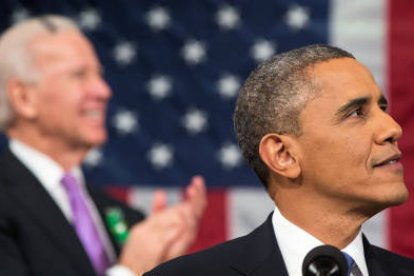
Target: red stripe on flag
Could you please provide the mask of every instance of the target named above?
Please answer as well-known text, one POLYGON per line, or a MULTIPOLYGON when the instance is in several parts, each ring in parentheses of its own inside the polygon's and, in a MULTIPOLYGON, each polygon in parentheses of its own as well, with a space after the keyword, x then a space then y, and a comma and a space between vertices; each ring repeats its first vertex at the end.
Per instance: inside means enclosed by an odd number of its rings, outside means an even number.
POLYGON ((389 14, 389 31, 388 35, 389 49, 388 61, 389 75, 389 93, 393 116, 401 125, 404 131, 403 136, 399 143, 401 149, 403 153, 403 162, 405 170, 405 180, 410 193, 410 198, 406 203, 398 207, 392 208, 390 214, 389 232, 390 249, 404 255, 414 257, 414 147, 414 121, 413 117, 414 111, 414 33, 413 29, 414 23, 414 5, 412 0, 400 0, 396 1, 388 0, 389 14))
POLYGON ((227 214, 228 202, 228 197, 226 189, 209 189, 207 194, 208 200, 208 205, 200 225, 198 237, 195 243, 189 251, 192 252, 207 248, 221 242, 225 241, 228 237, 228 228, 227 224, 228 220, 227 214))
POLYGON ((110 187, 106 187, 105 190, 110 196, 122 202, 127 203, 128 203, 127 198, 128 200, 129 188, 122 187, 118 187, 108 186, 110 187))

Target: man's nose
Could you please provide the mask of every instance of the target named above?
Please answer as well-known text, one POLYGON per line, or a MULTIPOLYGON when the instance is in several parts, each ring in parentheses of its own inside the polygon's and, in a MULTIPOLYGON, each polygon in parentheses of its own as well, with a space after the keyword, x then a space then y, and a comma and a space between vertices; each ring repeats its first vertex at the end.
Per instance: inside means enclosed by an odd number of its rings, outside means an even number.
POLYGON ((112 94, 112 93, 111 89, 109 85, 102 77, 98 76, 90 83, 89 89, 93 94, 93 95, 100 98, 101 99, 107 100, 111 98, 112 94))
POLYGON ((378 131, 376 137, 376 142, 379 144, 391 143, 393 144, 401 138, 403 132, 401 127, 389 114, 382 111, 382 113, 377 122, 378 126, 378 131))

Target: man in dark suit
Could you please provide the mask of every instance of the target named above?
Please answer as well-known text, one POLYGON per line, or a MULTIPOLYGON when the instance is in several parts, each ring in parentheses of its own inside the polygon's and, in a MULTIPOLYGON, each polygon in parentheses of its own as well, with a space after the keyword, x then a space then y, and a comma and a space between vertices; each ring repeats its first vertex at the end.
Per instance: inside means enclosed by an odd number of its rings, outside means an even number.
POLYGON ((106 140, 105 118, 107 104, 112 92, 102 77, 102 69, 92 45, 71 20, 60 16, 45 16, 24 21, 8 29, 0 38, 0 123, 10 140, 9 148, 0 161, 0 275, 69 275, 135 275, 173 257, 184 253, 195 238, 199 221, 206 204, 205 188, 202 177, 194 177, 186 192, 186 199, 171 207, 166 206, 165 193, 157 193, 154 199, 153 214, 145 219, 143 214, 109 198, 105 194, 86 186, 79 164, 90 149, 100 145, 106 140), (126 240, 125 222, 131 226, 126 240))
POLYGON ((242 153, 265 186, 275 205, 275 210, 262 225, 246 236, 233 240, 196 254, 179 258, 161 265, 144 275, 227 275, 288 275, 297 276, 302 275, 302 264, 307 253, 315 247, 325 244, 333 245, 348 256, 350 275, 414 275, 414 261, 397 255, 369 244, 361 232, 361 224, 385 208, 400 204, 407 199, 408 193, 403 180, 403 170, 400 160, 401 156, 397 142, 402 134, 401 128, 387 113, 387 102, 369 71, 349 53, 338 48, 325 45, 311 45, 274 56, 252 72, 242 87, 236 105, 234 116, 235 130, 242 153))

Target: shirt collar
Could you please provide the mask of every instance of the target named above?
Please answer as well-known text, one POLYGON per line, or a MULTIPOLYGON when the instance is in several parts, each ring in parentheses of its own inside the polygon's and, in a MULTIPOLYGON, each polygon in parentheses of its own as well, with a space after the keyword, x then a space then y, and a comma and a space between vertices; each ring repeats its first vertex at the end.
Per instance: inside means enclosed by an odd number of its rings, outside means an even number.
POLYGON ((362 232, 360 231, 354 240, 343 249, 341 251, 345 252, 352 257, 358 266, 363 275, 368 275, 368 270, 365 258, 364 249, 363 243, 362 232))
MULTIPOLYGON (((323 245, 321 241, 288 220, 282 215, 276 206, 272 218, 272 222, 274 229, 276 238, 289 275, 295 276, 298 275, 302 275, 302 264, 305 257, 309 251, 318 246, 323 245)), ((364 255, 364 250, 361 231, 359 232, 355 239, 347 246, 343 250, 351 256, 359 267, 363 275, 368 275, 368 271, 364 255)))
MULTIPOLYGON (((60 185, 60 182, 64 172, 63 168, 56 162, 48 156, 24 143, 15 139, 11 139, 9 143, 9 147, 12 153, 16 155, 21 162, 30 170, 44 187, 48 190, 55 189, 56 185, 60 185)), ((84 186, 84 178, 81 169, 77 166, 72 169, 71 172, 82 186, 84 186)))

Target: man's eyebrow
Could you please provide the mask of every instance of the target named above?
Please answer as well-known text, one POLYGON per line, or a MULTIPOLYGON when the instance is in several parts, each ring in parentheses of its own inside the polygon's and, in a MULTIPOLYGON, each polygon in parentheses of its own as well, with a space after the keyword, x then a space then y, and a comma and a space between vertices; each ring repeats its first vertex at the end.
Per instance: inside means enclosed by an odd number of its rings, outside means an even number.
MULTIPOLYGON (((369 102, 371 98, 369 97, 359 97, 349 101, 344 105, 340 107, 338 111, 335 113, 339 116, 343 115, 350 111, 354 109, 365 105, 369 102)), ((383 97, 382 97, 385 101, 386 102, 385 98, 383 97)), ((381 102, 384 100, 380 99, 381 102)))

